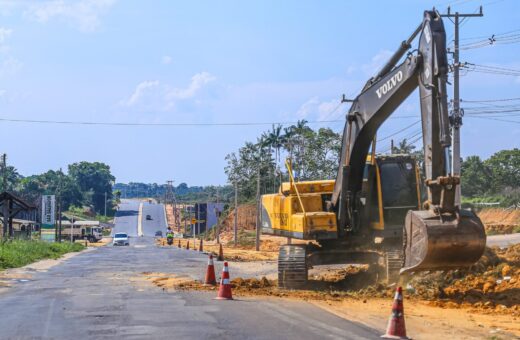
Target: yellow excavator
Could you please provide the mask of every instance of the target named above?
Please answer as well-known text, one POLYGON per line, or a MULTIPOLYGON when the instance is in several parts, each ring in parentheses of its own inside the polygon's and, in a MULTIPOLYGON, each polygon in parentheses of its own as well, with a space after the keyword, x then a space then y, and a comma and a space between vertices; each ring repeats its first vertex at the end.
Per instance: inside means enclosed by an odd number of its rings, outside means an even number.
POLYGON ((277 194, 262 195, 260 206, 260 222, 262 233, 309 241, 302 244, 289 244, 280 246, 278 264, 278 280, 280 288, 301 288, 307 283, 308 269, 317 265, 355 263, 384 265, 388 279, 395 279, 399 273, 465 268, 475 263, 484 252, 486 240, 482 221, 470 211, 460 209, 455 202, 456 188, 460 183, 460 178, 451 174, 449 156, 450 138, 446 88, 448 69, 446 49, 446 36, 441 16, 435 10, 424 12, 423 21, 377 74, 367 82, 360 94, 354 99, 346 117, 337 179, 295 182, 290 163, 287 164, 290 181, 282 184, 277 194), (375 136, 379 127, 416 88, 419 88, 424 152, 424 181, 422 181, 416 161, 411 155, 375 155, 375 136), (418 50, 409 54, 399 63, 419 33, 418 50))

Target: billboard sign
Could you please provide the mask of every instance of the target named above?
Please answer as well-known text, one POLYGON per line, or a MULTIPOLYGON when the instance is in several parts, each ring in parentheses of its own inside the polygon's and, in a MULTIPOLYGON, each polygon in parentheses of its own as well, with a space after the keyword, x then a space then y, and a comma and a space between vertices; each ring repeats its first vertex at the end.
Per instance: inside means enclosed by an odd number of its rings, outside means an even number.
POLYGON ((41 216, 42 220, 41 221, 42 225, 47 226, 47 227, 54 226, 55 222, 55 195, 43 195, 42 198, 42 212, 41 216))

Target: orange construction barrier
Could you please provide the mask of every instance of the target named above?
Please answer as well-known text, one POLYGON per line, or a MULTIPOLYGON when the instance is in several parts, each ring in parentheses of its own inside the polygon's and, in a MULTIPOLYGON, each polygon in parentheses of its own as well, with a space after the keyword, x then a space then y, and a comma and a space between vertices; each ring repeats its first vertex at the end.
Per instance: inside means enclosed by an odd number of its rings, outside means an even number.
POLYGON ((228 263, 224 261, 224 266, 221 279, 217 297, 216 299, 219 300, 231 300, 233 299, 231 289, 230 279, 228 267, 228 263))
POLYGON ((213 259, 213 255, 211 253, 209 256, 207 269, 205 277, 204 285, 216 285, 216 279, 214 265, 213 259))
POLYGON ((201 238, 199 246, 199 252, 202 252, 203 250, 203 241, 201 238))
POLYGON ((402 287, 397 287, 392 308, 392 314, 390 317, 386 332, 386 334, 381 336, 382 338, 397 339, 409 339, 406 334, 406 331, 404 315, 402 287))
POLYGON ((219 253, 217 259, 217 261, 224 261, 223 249, 222 244, 219 244, 220 248, 219 246, 219 253))

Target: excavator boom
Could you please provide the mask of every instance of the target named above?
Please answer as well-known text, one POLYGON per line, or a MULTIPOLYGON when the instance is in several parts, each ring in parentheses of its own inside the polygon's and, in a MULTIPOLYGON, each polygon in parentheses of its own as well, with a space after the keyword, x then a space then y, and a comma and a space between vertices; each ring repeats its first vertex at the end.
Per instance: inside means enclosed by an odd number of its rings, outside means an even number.
POLYGON ((403 42, 399 50, 378 74, 367 83, 350 108, 344 130, 340 164, 329 208, 336 212, 338 229, 340 236, 359 228, 360 218, 357 213, 365 163, 370 146, 379 127, 410 94, 419 86, 420 97, 426 182, 428 200, 424 204, 424 211, 408 211, 403 232, 404 252, 404 265, 400 273, 411 271, 452 269, 470 266, 479 259, 485 249, 485 235, 483 226, 479 218, 469 211, 461 211, 455 203, 455 187, 460 184, 460 178, 450 174, 449 154, 450 140, 446 87, 448 70, 448 64, 446 50, 446 36, 441 17, 434 11, 425 11, 422 24, 407 41, 403 42), (393 66, 420 31, 418 54, 414 55, 410 54, 402 64, 393 66))

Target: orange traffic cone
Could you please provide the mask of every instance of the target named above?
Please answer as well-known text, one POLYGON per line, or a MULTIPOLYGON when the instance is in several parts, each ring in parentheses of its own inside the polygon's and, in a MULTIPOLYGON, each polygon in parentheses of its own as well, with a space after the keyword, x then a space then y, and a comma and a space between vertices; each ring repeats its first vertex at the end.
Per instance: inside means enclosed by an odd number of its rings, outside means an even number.
POLYGON ((216 285, 216 279, 213 260, 213 256, 211 253, 209 256, 207 270, 205 277, 205 280, 204 285, 216 285))
POLYGON ((219 255, 218 253, 217 261, 224 261, 223 250, 222 244, 218 244, 220 245, 219 250, 219 255))
POLYGON ((189 250, 190 249, 189 244, 189 240, 187 240, 187 242, 186 249, 189 250))
POLYGON ((199 252, 202 252, 203 250, 203 241, 201 238, 199 246, 199 252))
POLYGON ((181 248, 181 241, 179 238, 178 244, 178 248, 181 248))
POLYGON ((381 336, 382 338, 397 339, 409 339, 406 335, 406 331, 404 315, 402 287, 397 287, 392 307, 392 311, 387 328, 386 334, 381 336))
POLYGON ((224 262, 224 266, 220 283, 218 294, 216 299, 219 300, 231 300, 233 299, 231 289, 230 279, 229 275, 228 264, 227 262, 224 262))

